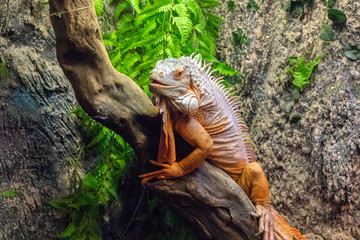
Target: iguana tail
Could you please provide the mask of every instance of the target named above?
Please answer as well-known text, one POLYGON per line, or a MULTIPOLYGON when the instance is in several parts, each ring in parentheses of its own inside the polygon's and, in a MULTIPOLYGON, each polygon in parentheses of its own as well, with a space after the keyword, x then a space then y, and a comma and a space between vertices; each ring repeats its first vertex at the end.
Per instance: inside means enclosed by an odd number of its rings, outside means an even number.
POLYGON ((294 240, 292 239, 301 240, 308 240, 308 238, 304 237, 296 228, 292 228, 285 220, 284 218, 280 216, 280 215, 276 210, 272 208, 272 214, 274 218, 274 224, 275 234, 278 239, 287 240, 294 240))

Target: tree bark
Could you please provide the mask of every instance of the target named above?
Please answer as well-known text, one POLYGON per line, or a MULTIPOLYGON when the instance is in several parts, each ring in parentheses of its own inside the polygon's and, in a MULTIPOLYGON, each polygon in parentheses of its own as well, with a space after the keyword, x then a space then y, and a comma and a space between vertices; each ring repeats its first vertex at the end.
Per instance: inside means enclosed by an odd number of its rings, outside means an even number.
POLYGON ((48 202, 55 198, 68 193, 71 183, 70 178, 72 170, 68 160, 76 160, 83 144, 78 120, 74 115, 68 114, 77 106, 70 83, 66 79, 57 63, 54 48, 55 42, 50 33, 51 26, 47 24, 47 15, 43 14, 44 6, 38 1, 22 1, 0 0, 0 49, 1 61, 5 61, 9 76, 0 79, 0 239, 12 240, 25 239, 49 239, 67 226, 67 220, 65 214, 53 208, 48 202), (2 196, 3 191, 16 191, 16 196, 10 198, 2 196))
MULTIPOLYGON (((125 138, 134 149, 140 160, 140 165, 145 166, 149 159, 156 159, 161 120, 157 110, 142 90, 131 79, 115 70, 111 64, 101 38, 100 30, 91 0, 50 0, 50 6, 51 18, 56 36, 57 57, 60 65, 73 87, 77 100, 86 112, 92 117, 125 138)), ((220 170, 208 164, 205 164, 186 177, 169 181, 160 181, 149 184, 149 188, 187 220, 195 225, 198 235, 204 239, 253 239, 256 232, 257 224, 256 219, 249 214, 256 211, 253 206, 241 189, 232 179, 220 170)), ((185 150, 177 150, 179 156, 186 154, 185 150)))
POLYGON ((250 213, 256 213, 256 210, 248 198, 238 185, 224 172, 209 163, 205 162, 193 172, 180 179, 168 180, 148 184, 148 188, 157 196, 163 200, 167 205, 193 226, 200 239, 260 239, 260 236, 256 236, 257 223, 250 213))

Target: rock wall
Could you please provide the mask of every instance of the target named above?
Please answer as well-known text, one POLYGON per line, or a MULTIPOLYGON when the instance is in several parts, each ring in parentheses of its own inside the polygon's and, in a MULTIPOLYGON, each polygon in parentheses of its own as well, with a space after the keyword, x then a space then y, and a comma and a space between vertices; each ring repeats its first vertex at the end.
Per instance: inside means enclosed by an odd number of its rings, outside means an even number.
POLYGON ((250 127, 250 132, 256 145, 256 154, 266 173, 270 184, 273 205, 292 225, 297 227, 311 239, 360 239, 360 120, 359 116, 360 104, 359 98, 360 90, 360 62, 347 59, 342 48, 348 43, 355 45, 360 43, 360 2, 356 0, 347 0, 337 1, 334 8, 342 10, 346 14, 348 19, 344 25, 333 25, 335 36, 335 42, 324 43, 319 37, 324 19, 325 7, 321 1, 316 1, 312 7, 306 8, 304 14, 300 18, 294 13, 286 13, 282 8, 287 1, 282 0, 270 1, 255 0, 261 9, 255 12, 247 10, 247 1, 235 1, 234 9, 228 8, 228 1, 223 1, 217 12, 225 19, 218 46, 218 54, 220 58, 235 67, 243 73, 242 100, 244 115, 250 127), (307 59, 312 59, 323 54, 321 61, 311 78, 311 83, 305 86, 290 112, 285 111, 284 107, 292 97, 292 82, 286 70, 288 57, 306 55, 307 59), (242 29, 248 39, 248 44, 241 47, 232 45, 233 32, 242 29), (290 123, 294 115, 302 117, 297 127, 290 123))
MULTIPOLYGON (((218 12, 225 19, 219 41, 218 56, 242 72, 244 83, 241 88, 243 110, 256 146, 257 155, 269 179, 273 204, 293 226, 297 227, 311 239, 360 239, 360 168, 360 120, 359 116, 360 70, 359 61, 351 61, 344 56, 343 47, 348 43, 355 45, 360 43, 360 3, 356 0, 339 0, 334 7, 345 12, 348 18, 346 24, 335 26, 335 41, 325 45, 319 38, 325 10, 322 1, 316 1, 312 7, 308 8, 300 19, 294 14, 288 14, 282 8, 286 0, 264 1, 256 0, 260 8, 256 13, 246 9, 247 1, 235 1, 234 10, 229 10, 228 1, 223 1, 218 12), (286 71, 288 57, 306 54, 310 60, 321 54, 325 54, 311 78, 311 84, 305 86, 290 112, 285 111, 284 106, 291 97, 291 81, 286 71), (243 30, 249 40, 246 46, 232 46, 232 33, 240 28, 243 30), (301 116, 300 127, 296 128, 289 122, 296 113, 301 116)), ((0 0, 0 53, 9 70, 9 78, 0 78, 0 191, 16 190, 18 195, 12 198, 0 197, 0 239, 46 239, 62 230, 67 224, 63 214, 53 209, 48 203, 53 198, 64 194, 69 188, 69 159, 75 159, 82 144, 76 119, 68 114, 76 104, 73 93, 56 60, 52 31, 48 20, 46 7, 39 1, 24 0, 20 1, 0 0)))
POLYGON ((57 197, 67 193, 69 186, 69 175, 72 170, 68 160, 75 160, 82 144, 76 118, 69 113, 76 105, 74 95, 69 83, 57 63, 55 52, 55 43, 48 20, 46 5, 38 1, 24 0, 20 1, 0 0, 0 53, 8 68, 9 78, 0 78, 0 239, 49 239, 68 225, 64 214, 54 209, 48 202, 57 197), (17 191, 17 196, 11 198, 1 196, 1 192, 12 190, 17 191))

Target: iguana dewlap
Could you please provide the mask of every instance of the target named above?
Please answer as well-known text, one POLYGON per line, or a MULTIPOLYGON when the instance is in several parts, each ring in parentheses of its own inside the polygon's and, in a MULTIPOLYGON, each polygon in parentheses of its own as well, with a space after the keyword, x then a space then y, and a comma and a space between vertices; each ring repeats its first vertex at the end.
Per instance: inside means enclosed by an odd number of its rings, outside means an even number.
POLYGON ((156 105, 160 110, 163 120, 163 124, 159 147, 158 162, 151 162, 164 169, 142 175, 143 183, 155 178, 159 179, 166 178, 177 178, 189 173, 198 167, 205 159, 223 170, 231 176, 257 206, 258 213, 262 214, 267 217, 260 217, 260 228, 266 232, 263 239, 273 239, 272 226, 275 225, 275 232, 284 239, 306 239, 295 229, 290 227, 270 205, 270 197, 268 183, 260 165, 256 163, 251 140, 244 121, 240 115, 238 108, 238 97, 230 93, 231 89, 227 89, 220 82, 222 78, 214 79, 210 73, 211 64, 201 64, 198 55, 194 57, 182 57, 178 59, 170 58, 158 61, 151 73, 149 88, 156 100, 156 105), (174 131, 178 132, 188 143, 194 147, 194 151, 182 160, 176 162, 174 131))

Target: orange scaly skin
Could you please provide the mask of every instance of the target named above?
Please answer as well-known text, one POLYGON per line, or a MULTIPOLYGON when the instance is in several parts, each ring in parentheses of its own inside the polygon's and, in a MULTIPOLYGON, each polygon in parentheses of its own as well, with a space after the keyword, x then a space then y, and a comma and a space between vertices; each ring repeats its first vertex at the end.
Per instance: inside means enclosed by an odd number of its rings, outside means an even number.
POLYGON ((163 118, 163 125, 159 147, 158 162, 150 161, 155 165, 161 167, 161 170, 156 171, 141 175, 143 185, 153 179, 177 178, 186 175, 194 170, 206 160, 228 173, 240 186, 255 205, 259 216, 259 231, 263 233, 263 240, 273 240, 275 235, 280 239, 305 239, 297 229, 290 227, 280 215, 270 206, 270 196, 268 183, 260 164, 255 162, 255 156, 251 146, 252 143, 245 124, 238 111, 237 98, 229 95, 230 90, 219 83, 220 79, 214 79, 211 75, 209 64, 202 66, 198 59, 198 55, 193 58, 185 57, 178 59, 166 59, 158 62, 151 74, 152 83, 148 87, 154 95, 163 118), (177 162, 175 158, 175 142, 173 130, 180 134, 195 149, 187 157, 177 162))

